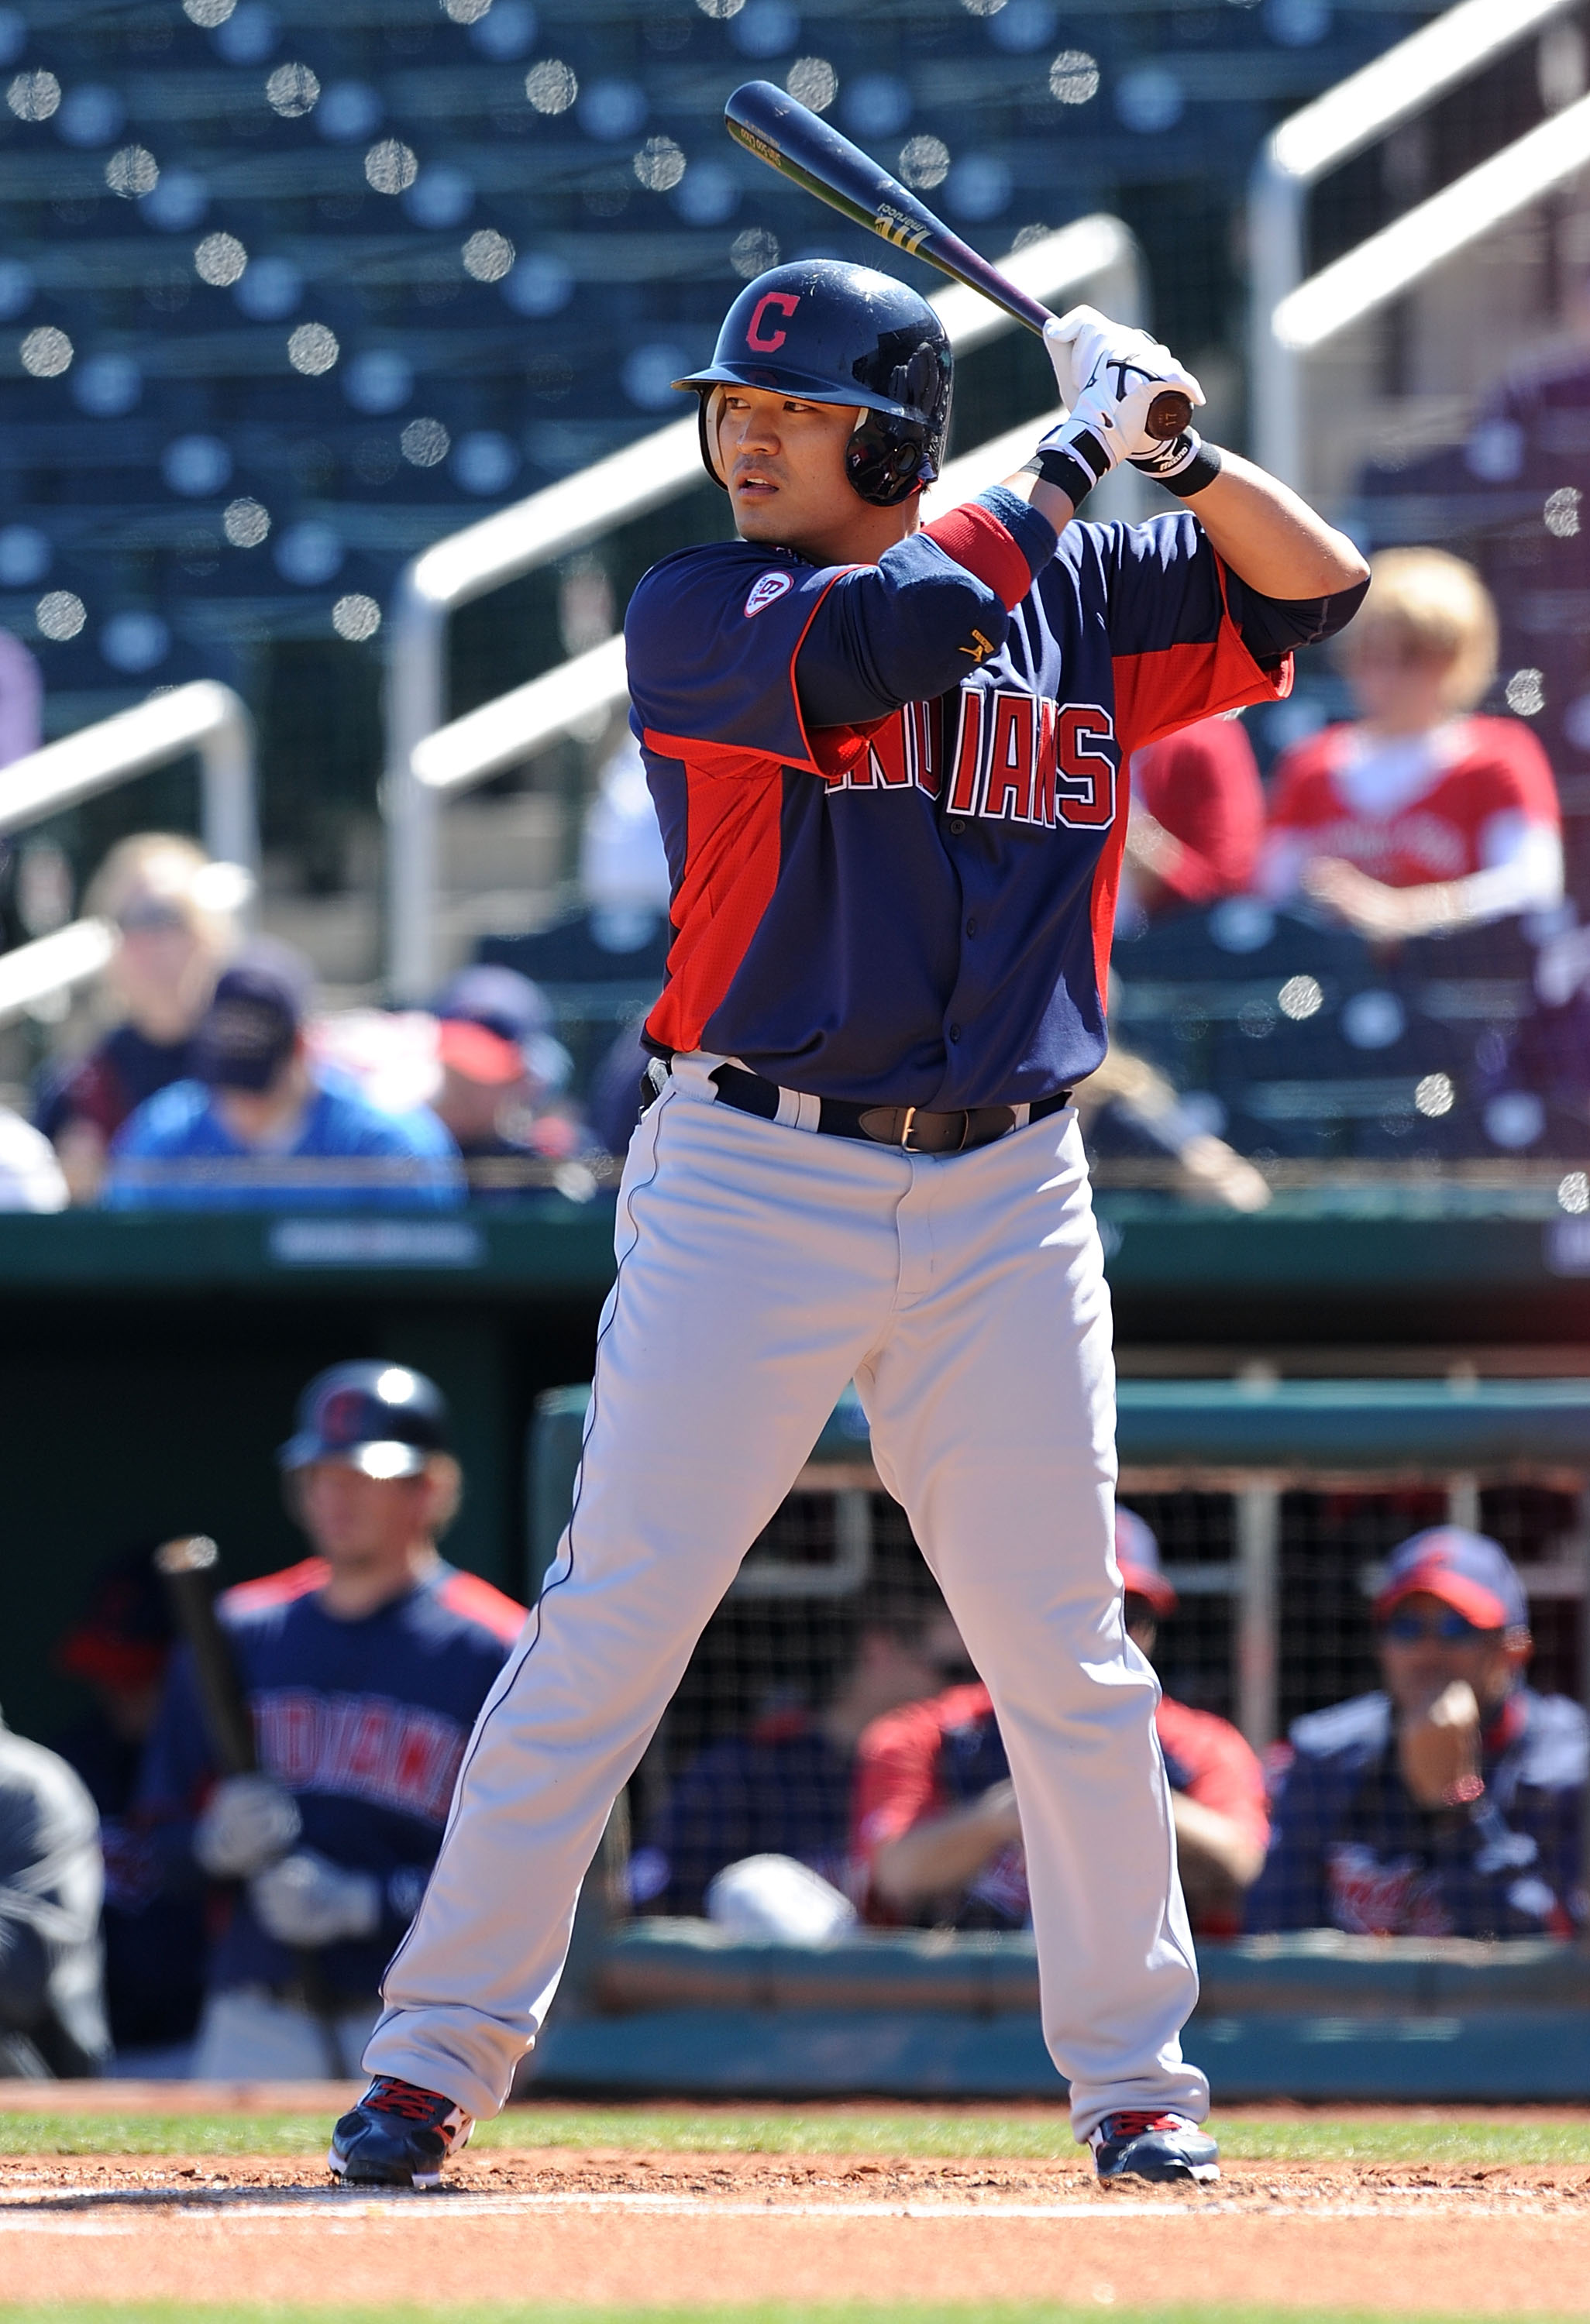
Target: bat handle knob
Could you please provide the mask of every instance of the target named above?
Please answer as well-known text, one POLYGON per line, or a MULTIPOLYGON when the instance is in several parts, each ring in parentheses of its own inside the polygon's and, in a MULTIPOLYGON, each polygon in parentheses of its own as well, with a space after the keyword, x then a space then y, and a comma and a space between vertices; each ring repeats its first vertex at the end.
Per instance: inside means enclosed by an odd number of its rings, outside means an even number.
POLYGON ((1192 409, 1190 399, 1179 390, 1168 389, 1153 398, 1150 405, 1145 423, 1147 432, 1157 440, 1170 441, 1184 432, 1191 423, 1192 409))
POLYGON ((154 1564, 162 1576, 171 1579, 192 1573, 208 1572, 218 1564, 219 1552, 215 1543, 206 1536, 178 1537, 164 1544, 154 1554, 154 1564))

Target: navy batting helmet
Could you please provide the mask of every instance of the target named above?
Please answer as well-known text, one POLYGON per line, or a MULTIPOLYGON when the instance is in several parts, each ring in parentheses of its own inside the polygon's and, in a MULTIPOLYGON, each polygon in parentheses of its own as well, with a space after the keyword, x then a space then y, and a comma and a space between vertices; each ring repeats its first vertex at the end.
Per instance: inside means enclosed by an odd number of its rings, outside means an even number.
POLYGON ((389 1479, 418 1475, 431 1454, 448 1451, 448 1418, 446 1402, 431 1379, 404 1366, 379 1361, 353 1361, 333 1366, 312 1379, 299 1399, 294 1435, 278 1452, 279 1465, 289 1472, 322 1461, 351 1466, 374 1478, 389 1479))
POLYGON ((862 407, 864 414, 846 448, 846 471, 855 491, 872 505, 895 506, 934 480, 941 468, 951 398, 952 358, 948 337, 934 309, 911 288, 870 269, 834 260, 810 259, 775 268, 751 281, 727 311, 710 365, 673 383, 699 392, 702 457, 709 473, 721 484, 709 435, 708 414, 714 387, 739 383, 816 401, 862 407))

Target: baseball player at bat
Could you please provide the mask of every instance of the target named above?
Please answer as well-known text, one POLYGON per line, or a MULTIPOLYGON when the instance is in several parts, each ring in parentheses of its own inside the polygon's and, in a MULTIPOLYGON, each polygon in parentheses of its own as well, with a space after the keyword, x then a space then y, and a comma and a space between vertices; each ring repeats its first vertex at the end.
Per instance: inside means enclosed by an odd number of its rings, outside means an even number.
POLYGON ((1197 1988, 1149 1663, 1126 1637, 1113 1537, 1114 1406, 1109 1303, 1071 1089, 1105 1055, 1104 995, 1132 751, 1208 714, 1285 695, 1295 651, 1344 625, 1366 582, 1359 552, 1282 484, 1188 432, 1169 447, 1144 429, 1148 404, 1169 382, 1198 402, 1197 383, 1152 338, 1078 309, 1048 339, 1069 410, 1018 475, 924 524, 920 494, 940 468, 950 401, 951 349, 930 306, 879 272, 814 259, 765 272, 735 300, 709 365, 679 383, 698 395, 704 463, 730 497, 739 539, 670 556, 638 585, 625 622, 633 712, 673 873, 669 982, 646 1026, 652 1097, 632 1142, 617 1208, 617 1276, 601 1323, 591 1413, 570 1522, 536 1610, 477 1721, 426 1900, 388 1969, 365 2099, 335 2127, 331 2167, 348 2180, 432 2185, 476 2116, 500 2107, 559 1983, 578 1882, 707 1618, 854 1376, 883 1481, 902 1504, 994 1702, 1025 1837, 1048 2043, 1102 2178, 1213 2176, 1206 2085, 1179 2043, 1197 1988), (1149 466, 1188 506, 1138 527, 1074 521, 1090 487, 1123 460, 1149 466))
POLYGON ((293 2079, 323 2075, 333 2045, 355 2061, 374 2021, 380 1971, 417 1904, 432 1861, 468 1730, 522 1620, 522 1609, 482 1580, 445 1563, 435 1545, 457 1506, 461 1483, 441 1394, 425 1376, 400 1365, 374 1361, 340 1364, 310 1381, 300 1401, 295 1432, 279 1455, 290 1504, 315 1554, 294 1567, 226 1591, 217 1606, 252 1726, 256 1772, 226 1773, 250 1757, 227 1733, 235 1720, 186 1647, 176 1655, 142 1774, 137 1814, 171 1894, 211 1882, 214 1935, 192 2071, 201 2079, 293 2079))

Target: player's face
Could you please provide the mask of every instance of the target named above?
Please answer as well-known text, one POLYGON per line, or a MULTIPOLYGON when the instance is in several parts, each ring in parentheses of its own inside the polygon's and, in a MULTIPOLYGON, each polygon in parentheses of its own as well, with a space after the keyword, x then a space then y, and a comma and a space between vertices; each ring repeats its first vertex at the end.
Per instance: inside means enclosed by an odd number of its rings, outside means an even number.
POLYGON ((715 395, 713 413, 719 472, 728 488, 738 531, 744 540, 799 547, 829 534, 837 522, 866 507, 849 483, 845 466, 846 450, 860 415, 855 407, 809 402, 768 391, 730 385, 715 395))
POLYGON ((1378 1644, 1386 1689, 1398 1711, 1414 1717, 1425 1711, 1454 1681, 1467 1680, 1483 1709, 1496 1708, 1510 1691, 1517 1670, 1529 1650, 1513 1631, 1468 1629, 1452 1637, 1445 1634, 1456 1629, 1453 1610, 1429 1592, 1417 1592, 1397 1602, 1391 1620, 1381 1624, 1378 1644))
POLYGON ((300 1519, 315 1549, 334 1566, 374 1564, 402 1558, 417 1537, 428 1531, 431 1514, 431 1487, 428 1478, 374 1479, 336 1461, 315 1462, 296 1473, 295 1503, 300 1519))
POLYGON ((1382 628, 1351 641, 1343 648, 1342 659, 1362 716, 1373 724, 1393 733, 1426 731, 1449 715, 1447 691, 1452 670, 1451 659, 1422 653, 1394 632, 1382 628))

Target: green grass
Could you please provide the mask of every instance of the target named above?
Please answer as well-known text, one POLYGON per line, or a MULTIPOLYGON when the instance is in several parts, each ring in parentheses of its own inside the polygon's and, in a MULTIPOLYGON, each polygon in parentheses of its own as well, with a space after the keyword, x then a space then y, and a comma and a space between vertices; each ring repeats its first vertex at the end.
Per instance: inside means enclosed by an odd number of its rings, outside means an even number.
MULTIPOLYGON (((487 2149, 538 2146, 710 2153, 820 2154, 833 2153, 929 2158, 1037 2160, 1077 2155, 1064 2113, 859 2111, 532 2107, 516 2110, 476 2130, 476 2144, 487 2149)), ((1234 2111, 1211 2122, 1229 2162, 1349 2161, 1378 2163, 1590 2164, 1590 2121, 1491 2121, 1481 2112, 1467 2119, 1385 2118, 1353 2122, 1323 2114, 1245 2116, 1234 2111)), ((0 2154, 235 2154, 322 2155, 329 2126, 325 2115, 34 2114, 0 2111, 0 2154)))

